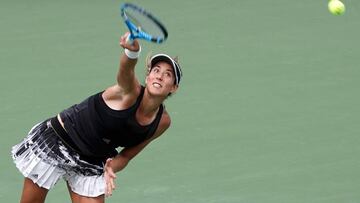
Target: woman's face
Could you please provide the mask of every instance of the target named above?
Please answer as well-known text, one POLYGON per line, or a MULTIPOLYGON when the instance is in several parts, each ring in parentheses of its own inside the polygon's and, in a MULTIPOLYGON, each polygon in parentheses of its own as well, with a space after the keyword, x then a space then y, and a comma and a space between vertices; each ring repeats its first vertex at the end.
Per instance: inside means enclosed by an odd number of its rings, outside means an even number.
POLYGON ((146 84, 152 94, 157 95, 162 95, 166 96, 170 93, 174 93, 177 89, 177 85, 173 84, 175 83, 175 76, 171 65, 163 61, 160 61, 154 65, 151 70, 146 79, 146 84))

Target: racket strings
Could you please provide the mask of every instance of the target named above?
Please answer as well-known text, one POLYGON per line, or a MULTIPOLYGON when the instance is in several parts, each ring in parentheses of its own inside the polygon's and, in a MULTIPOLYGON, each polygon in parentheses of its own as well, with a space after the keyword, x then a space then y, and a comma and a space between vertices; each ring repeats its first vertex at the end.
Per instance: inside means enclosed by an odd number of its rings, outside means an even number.
POLYGON ((147 15, 137 10, 134 10, 130 8, 128 9, 126 9, 124 13, 125 13, 129 21, 135 25, 138 29, 154 37, 158 37, 163 38, 165 37, 165 33, 164 32, 154 20, 147 15))

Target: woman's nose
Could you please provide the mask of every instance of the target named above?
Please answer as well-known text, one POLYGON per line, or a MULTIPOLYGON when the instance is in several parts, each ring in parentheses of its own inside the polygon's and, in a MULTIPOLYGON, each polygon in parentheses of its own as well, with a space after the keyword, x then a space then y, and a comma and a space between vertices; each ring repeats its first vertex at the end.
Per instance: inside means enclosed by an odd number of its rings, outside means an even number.
POLYGON ((163 79, 163 74, 158 74, 156 77, 157 79, 162 81, 163 79))

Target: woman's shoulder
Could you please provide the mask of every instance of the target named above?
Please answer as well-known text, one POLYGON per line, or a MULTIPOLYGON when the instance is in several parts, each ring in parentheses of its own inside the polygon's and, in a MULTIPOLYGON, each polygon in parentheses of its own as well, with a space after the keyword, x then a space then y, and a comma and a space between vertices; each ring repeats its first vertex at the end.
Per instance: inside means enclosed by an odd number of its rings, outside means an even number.
POLYGON ((171 118, 169 114, 166 110, 165 108, 164 108, 161 119, 159 125, 159 127, 166 129, 170 127, 171 123, 171 118))
POLYGON ((127 108, 133 105, 136 101, 141 92, 141 86, 136 87, 130 92, 126 91, 116 84, 107 88, 101 95, 106 104, 111 107, 118 110, 122 109, 127 108))
POLYGON ((109 87, 104 90, 103 95, 104 99, 108 99, 121 98, 127 97, 129 99, 133 98, 134 99, 135 99, 140 95, 142 87, 141 85, 135 87, 130 91, 124 89, 120 86, 116 84, 114 85, 109 87))
POLYGON ((169 115, 165 109, 164 110, 161 117, 159 124, 155 133, 153 137, 151 138, 154 139, 158 137, 164 133, 170 126, 171 124, 171 120, 169 115))

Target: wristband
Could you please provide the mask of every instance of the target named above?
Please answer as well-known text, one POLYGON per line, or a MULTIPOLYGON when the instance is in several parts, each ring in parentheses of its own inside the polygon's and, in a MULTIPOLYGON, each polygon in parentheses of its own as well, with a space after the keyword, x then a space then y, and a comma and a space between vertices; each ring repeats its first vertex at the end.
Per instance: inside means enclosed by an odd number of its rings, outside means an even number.
POLYGON ((125 48, 125 54, 128 58, 133 59, 137 59, 139 56, 141 52, 141 48, 140 46, 138 51, 131 51, 125 48))

